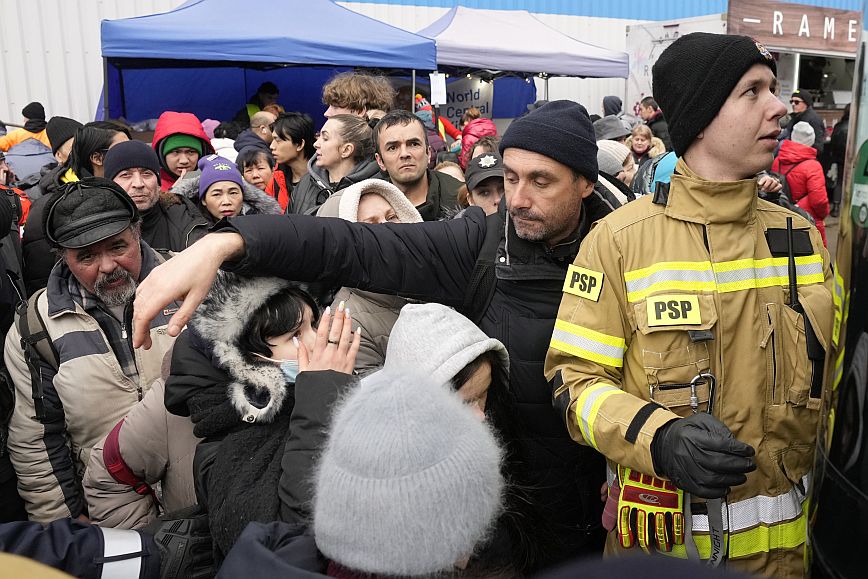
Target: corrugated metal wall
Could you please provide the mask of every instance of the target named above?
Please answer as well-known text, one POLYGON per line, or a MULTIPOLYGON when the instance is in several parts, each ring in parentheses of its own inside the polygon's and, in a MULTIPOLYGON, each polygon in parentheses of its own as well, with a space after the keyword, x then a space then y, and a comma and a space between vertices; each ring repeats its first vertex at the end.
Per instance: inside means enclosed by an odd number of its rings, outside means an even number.
POLYGON ((29 101, 38 100, 44 104, 48 116, 63 115, 84 121, 92 119, 98 103, 102 84, 102 60, 100 54, 100 20, 123 18, 168 11, 181 4, 184 0, 0 0, 0 120, 22 123, 21 110, 29 101))
MULTIPOLYGON (((184 0, 0 0, 0 120, 22 123, 21 108, 32 100, 39 100, 45 105, 48 115, 62 115, 84 120, 92 119, 98 105, 102 83, 102 60, 100 56, 99 24, 101 20, 123 18, 168 11, 181 4, 184 0)), ((575 38, 615 50, 626 50, 626 26, 639 20, 600 18, 559 14, 537 14, 545 23, 575 38)), ((445 13, 449 8, 442 6, 417 6, 406 0, 400 3, 354 2, 340 2, 345 6, 361 13, 411 31, 423 28, 445 13)), ((624 95, 626 85, 623 79, 555 79, 549 82, 549 99, 568 98, 584 103, 591 113, 601 113, 602 97, 609 94, 624 95)), ((527 5, 527 0, 513 0, 516 8, 527 5)), ((484 24, 480 29, 480 45, 484 45, 484 24)), ((542 81, 537 81, 538 93, 542 99, 542 81)))
MULTIPOLYGON (((579 40, 618 51, 626 51, 626 26, 643 20, 600 18, 554 14, 534 14, 544 23, 579 40)), ((602 100, 605 95, 617 95, 624 99, 626 88, 626 79, 596 79, 554 78, 549 81, 549 99, 570 99, 584 104, 590 113, 602 114, 602 100)), ((363 14, 413 32, 420 30, 447 12, 449 8, 362 2, 338 2, 342 5, 363 14)), ((479 32, 479 45, 485 46, 485 25, 481 22, 479 32)), ((543 82, 537 79, 538 98, 543 98, 543 82)))

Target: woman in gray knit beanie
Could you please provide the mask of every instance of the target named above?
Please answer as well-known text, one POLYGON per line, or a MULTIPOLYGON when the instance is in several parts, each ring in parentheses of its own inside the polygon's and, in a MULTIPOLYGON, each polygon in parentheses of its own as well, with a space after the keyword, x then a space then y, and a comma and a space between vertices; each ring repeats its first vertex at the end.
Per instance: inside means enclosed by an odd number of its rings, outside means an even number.
POLYGON ((352 576, 359 573, 411 577, 452 571, 463 566, 488 535, 500 511, 504 484, 500 469, 503 452, 490 428, 447 386, 406 366, 385 369, 364 379, 339 408, 334 417, 328 442, 321 458, 315 482, 314 531, 317 547, 330 561, 329 576, 352 576))

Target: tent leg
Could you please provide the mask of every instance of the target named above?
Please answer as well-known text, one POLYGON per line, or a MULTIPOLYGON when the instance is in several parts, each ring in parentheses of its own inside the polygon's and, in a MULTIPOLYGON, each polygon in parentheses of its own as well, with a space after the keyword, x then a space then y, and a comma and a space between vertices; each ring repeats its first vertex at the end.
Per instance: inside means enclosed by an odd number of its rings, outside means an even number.
POLYGON ((544 78, 544 100, 548 100, 549 98, 549 78, 547 74, 544 78))
POLYGON ((410 109, 412 112, 415 108, 416 83, 416 73, 415 69, 412 69, 411 76, 411 89, 412 87, 411 98, 410 109))
POLYGON ((104 80, 103 89, 103 120, 109 120, 109 100, 108 77, 108 60, 104 56, 103 61, 103 82, 104 80))

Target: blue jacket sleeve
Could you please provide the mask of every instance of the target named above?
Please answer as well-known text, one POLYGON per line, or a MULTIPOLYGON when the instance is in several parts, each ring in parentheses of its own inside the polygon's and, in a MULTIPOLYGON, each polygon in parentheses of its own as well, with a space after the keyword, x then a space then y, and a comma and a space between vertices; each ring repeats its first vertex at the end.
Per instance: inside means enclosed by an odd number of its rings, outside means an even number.
POLYGON ((214 230, 233 230, 243 235, 247 255, 239 262, 223 266, 228 270, 244 275, 268 275, 303 282, 315 281, 387 294, 399 294, 407 298, 444 303, 451 306, 461 305, 485 235, 487 221, 482 209, 470 207, 464 217, 451 220, 410 224, 372 224, 353 223, 336 218, 316 217, 296 215, 286 216, 255 215, 236 218, 219 223, 214 230))
POLYGON ((139 579, 155 579, 159 577, 160 557, 156 546, 149 535, 130 530, 102 529, 96 526, 73 519, 61 519, 44 526, 36 522, 16 522, 0 524, 0 551, 14 554, 29 558, 77 577, 99 579, 105 573, 109 576, 109 565, 122 565, 124 571, 137 570, 139 579))

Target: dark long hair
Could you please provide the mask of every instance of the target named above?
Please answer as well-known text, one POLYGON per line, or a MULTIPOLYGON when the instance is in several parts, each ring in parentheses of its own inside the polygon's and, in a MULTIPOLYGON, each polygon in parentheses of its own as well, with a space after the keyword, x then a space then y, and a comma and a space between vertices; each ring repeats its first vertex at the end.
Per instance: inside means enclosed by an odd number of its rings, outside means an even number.
POLYGON ((77 129, 69 156, 64 166, 68 169, 72 169, 79 179, 94 176, 94 170, 91 158, 94 153, 105 155, 111 145, 116 133, 112 131, 91 126, 85 126, 77 129))
POLYGON ((297 329, 303 321, 305 305, 311 308, 312 312, 311 324, 315 326, 319 318, 319 309, 312 296, 302 288, 295 286, 290 286, 276 293, 267 299, 251 316, 238 340, 237 346, 250 361, 256 361, 252 354, 255 353, 268 357, 272 356, 271 349, 272 345, 268 343, 268 338, 272 338, 297 329))

